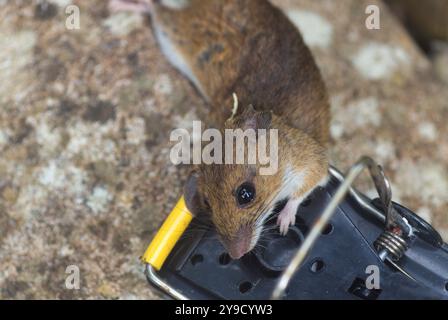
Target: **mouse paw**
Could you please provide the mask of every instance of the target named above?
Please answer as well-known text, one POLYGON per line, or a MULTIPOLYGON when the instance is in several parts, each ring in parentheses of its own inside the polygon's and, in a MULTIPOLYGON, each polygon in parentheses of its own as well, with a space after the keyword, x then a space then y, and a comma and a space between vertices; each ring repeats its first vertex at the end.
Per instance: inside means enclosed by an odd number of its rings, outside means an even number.
POLYGON ((279 214, 277 220, 277 225, 279 225, 280 232, 283 236, 287 234, 290 225, 294 225, 295 223, 296 217, 296 213, 299 202, 298 200, 289 200, 288 202, 279 214))

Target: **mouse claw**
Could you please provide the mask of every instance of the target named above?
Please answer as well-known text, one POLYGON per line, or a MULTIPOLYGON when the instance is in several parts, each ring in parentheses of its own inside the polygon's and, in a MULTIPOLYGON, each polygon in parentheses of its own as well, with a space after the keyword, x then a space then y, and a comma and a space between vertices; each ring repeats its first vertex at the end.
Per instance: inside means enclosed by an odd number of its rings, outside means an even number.
POLYGON ((286 235, 289 229, 289 226, 294 225, 296 220, 296 213, 299 202, 299 201, 294 200, 290 200, 279 214, 277 220, 277 225, 279 225, 279 229, 280 233, 284 236, 286 235))
POLYGON ((288 232, 289 228, 290 225, 294 225, 295 223, 295 216, 292 218, 287 217, 283 216, 279 216, 277 220, 277 224, 279 225, 279 230, 281 235, 285 236, 288 232))

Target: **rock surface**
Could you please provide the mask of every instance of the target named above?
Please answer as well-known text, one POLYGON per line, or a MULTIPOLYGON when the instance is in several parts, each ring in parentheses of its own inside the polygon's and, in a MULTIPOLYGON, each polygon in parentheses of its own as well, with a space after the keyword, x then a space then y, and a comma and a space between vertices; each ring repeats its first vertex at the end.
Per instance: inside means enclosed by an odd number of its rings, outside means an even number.
MULTIPOLYGON (((0 299, 35 298, 63 298, 148 299, 160 297, 146 284, 138 258, 179 196, 188 167, 171 165, 169 135, 172 129, 191 126, 191 122, 207 112, 207 108, 191 84, 170 66, 159 51, 145 18, 130 14, 109 14, 106 1, 51 1, 49 6, 42 7, 32 0, 0 1, 0 147, 0 299), (80 30, 68 30, 65 25, 65 6, 74 4, 80 7, 81 26, 80 30), (80 269, 80 290, 66 289, 67 268, 72 264, 80 269)), ((334 139, 331 154, 333 164, 344 171, 363 154, 371 155, 383 165, 393 184, 395 197, 433 223, 448 241, 448 126, 448 86, 439 80, 431 65, 385 6, 378 1, 340 0, 275 0, 302 30, 314 53, 327 83, 332 100, 333 120, 331 130, 334 139), (366 30, 364 8, 375 2, 381 9, 381 30, 366 30), (326 27, 316 32, 316 23, 326 27)), ((359 184, 370 193, 371 186, 365 179, 359 184)))

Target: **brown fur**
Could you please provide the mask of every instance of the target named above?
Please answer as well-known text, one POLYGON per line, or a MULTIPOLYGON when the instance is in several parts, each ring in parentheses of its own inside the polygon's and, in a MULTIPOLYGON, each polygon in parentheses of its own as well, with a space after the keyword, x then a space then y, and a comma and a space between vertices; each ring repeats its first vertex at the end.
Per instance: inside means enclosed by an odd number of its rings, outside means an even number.
MULTIPOLYGON (((253 226, 256 219, 266 210, 267 204, 274 205, 271 201, 275 198, 283 183, 283 174, 287 166, 293 163, 296 170, 306 169, 312 171, 304 186, 304 190, 296 190, 299 195, 315 186, 322 177, 322 173, 326 173, 328 169, 325 149, 309 136, 298 129, 286 126, 281 118, 274 115, 272 121, 268 128, 280 128, 278 132, 279 150, 279 167, 277 173, 273 175, 258 175, 259 166, 243 165, 234 164, 230 165, 200 165, 201 179, 197 186, 201 188, 199 192, 213 209, 212 219, 219 232, 224 239, 231 239, 242 226, 253 226), (257 187, 257 195, 254 201, 248 207, 239 208, 233 195, 237 187, 246 181, 252 181, 257 187)), ((232 129, 241 128, 241 124, 236 123, 242 119, 236 117, 236 121, 226 122, 226 128, 232 129)))
POLYGON ((212 220, 227 248, 239 237, 240 231, 252 228, 253 235, 255 222, 261 214, 276 204, 271 202, 282 187, 285 169, 289 166, 298 171, 306 169, 309 174, 302 189, 295 192, 291 197, 299 197, 312 189, 327 174, 328 164, 326 154, 326 145, 329 139, 329 107, 326 90, 319 71, 308 48, 297 30, 281 11, 265 0, 191 0, 189 6, 180 10, 174 10, 154 3, 153 21, 171 40, 188 63, 213 111, 210 123, 221 128, 240 128, 248 124, 260 128, 275 128, 279 130, 279 171, 273 176, 262 176, 258 174, 258 166, 242 165, 200 165, 187 180, 185 195, 189 209, 195 213, 204 212, 211 213, 212 220), (234 197, 236 188, 245 181, 252 181, 256 187, 256 199, 246 208, 239 208, 234 197), (235 118, 226 122, 231 114, 232 92, 237 93, 240 108, 235 118), (263 112, 272 112, 270 117, 263 117, 263 112), (251 103, 257 111, 247 109, 251 103))
POLYGON ((191 0, 191 5, 183 10, 174 10, 160 7, 156 19, 164 25, 164 30, 176 44, 178 48, 189 61, 194 73, 203 87, 214 110, 212 121, 219 127, 229 118, 232 104, 232 92, 237 93, 241 106, 254 105, 257 110, 271 110, 279 116, 285 116, 289 125, 301 129, 309 134, 322 144, 328 143, 329 114, 326 90, 319 71, 309 50, 305 45, 299 32, 278 8, 263 0, 232 0, 228 1, 214 0, 191 0))

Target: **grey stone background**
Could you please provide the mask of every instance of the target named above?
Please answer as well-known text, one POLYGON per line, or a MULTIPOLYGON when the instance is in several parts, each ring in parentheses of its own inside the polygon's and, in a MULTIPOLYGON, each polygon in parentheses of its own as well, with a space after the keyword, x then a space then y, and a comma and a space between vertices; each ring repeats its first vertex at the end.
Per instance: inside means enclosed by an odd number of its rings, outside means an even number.
MULTIPOLYGON (((107 1, 52 0, 50 7, 44 10, 31 0, 0 1, 0 299, 37 298, 63 298, 149 299, 159 297, 146 283, 138 260, 160 224, 178 199, 188 168, 173 166, 169 160, 169 134, 173 128, 191 127, 191 121, 209 112, 192 85, 168 64, 157 47, 147 20, 139 15, 122 13, 112 14, 107 10, 107 1), (66 30, 64 7, 73 3, 79 6, 81 14, 81 30, 66 30), (78 265, 81 273, 80 290, 67 290, 64 285, 67 265, 78 265)), ((383 165, 392 182, 395 198, 435 225, 448 241, 448 127, 447 57, 442 55, 433 62, 424 55, 383 2, 351 0, 276 0, 303 33, 319 64, 330 92, 333 117, 331 128, 333 140, 331 151, 332 163, 344 171, 363 154, 372 156, 383 165), (368 4, 377 4, 381 9, 381 30, 366 30, 364 10, 368 4)), ((366 177, 359 186, 368 193, 374 193, 366 177)))

